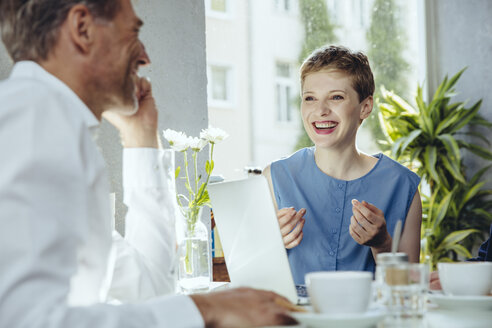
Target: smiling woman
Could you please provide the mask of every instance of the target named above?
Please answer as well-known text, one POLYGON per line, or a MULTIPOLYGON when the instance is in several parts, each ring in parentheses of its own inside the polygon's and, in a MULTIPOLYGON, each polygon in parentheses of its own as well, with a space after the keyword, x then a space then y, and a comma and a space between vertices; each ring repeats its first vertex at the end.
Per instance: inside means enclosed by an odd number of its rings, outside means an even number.
POLYGON ((402 219, 405 224, 399 250, 408 254, 411 262, 419 261, 421 210, 420 196, 417 189, 420 179, 417 175, 396 162, 381 154, 370 156, 359 151, 355 144, 357 132, 363 120, 371 114, 373 103, 374 81, 367 57, 360 52, 355 53, 344 47, 329 46, 318 49, 306 59, 301 67, 301 80, 302 96, 301 111, 304 127, 315 147, 302 149, 287 158, 274 162, 263 171, 269 181, 273 199, 278 209, 277 215, 296 284, 304 284, 304 274, 313 271, 342 270, 357 270, 374 271, 376 254, 390 250, 392 238, 390 234, 398 220, 402 219))

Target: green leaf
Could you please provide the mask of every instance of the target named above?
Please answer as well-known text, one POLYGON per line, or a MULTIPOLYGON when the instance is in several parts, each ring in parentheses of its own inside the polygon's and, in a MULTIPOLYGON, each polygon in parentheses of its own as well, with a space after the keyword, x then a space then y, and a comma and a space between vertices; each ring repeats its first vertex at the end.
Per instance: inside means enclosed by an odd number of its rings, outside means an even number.
MULTIPOLYGON (((420 147, 418 148, 414 148, 411 153, 410 156, 410 163, 413 163, 420 155, 423 149, 420 147)), ((419 161, 420 163, 420 160, 419 161)))
POLYGON ((416 102, 416 103, 421 114, 422 115, 426 115, 428 114, 427 109, 425 103, 423 99, 423 95, 422 88, 420 85, 418 85, 417 90, 417 94, 415 98, 416 102))
POLYGON ((438 206, 436 218, 434 224, 434 229, 438 228, 445 217, 447 213, 449 206, 454 195, 454 190, 450 192, 446 194, 446 195, 441 201, 438 206))
POLYGON ((440 156, 441 160, 444 166, 453 176, 456 179, 462 183, 466 183, 464 177, 461 172, 461 158, 460 153, 459 146, 454 137, 449 134, 444 134, 437 137, 443 144, 449 156, 440 156))
POLYGON ((465 135, 477 138, 481 140, 489 146, 491 145, 490 141, 488 140, 484 134, 479 132, 473 131, 469 131, 465 132, 458 132, 454 134, 457 135, 465 135))
POLYGON ((464 184, 466 183, 464 176, 461 174, 460 169, 460 165, 455 162, 451 161, 447 158, 445 157, 441 157, 441 160, 445 168, 452 174, 455 179, 464 184))
POLYGON ((435 146, 427 146, 425 150, 424 157, 425 163, 424 163, 428 173, 430 174, 431 178, 437 182, 438 183, 442 182, 441 181, 435 167, 437 159, 437 150, 435 146))
POLYGON ((406 137, 399 137, 394 143, 392 147, 392 151, 391 152, 393 157, 398 158, 399 158, 401 154, 400 149, 401 144, 405 141, 406 137))
POLYGON ((488 128, 492 128, 492 122, 490 122, 484 118, 484 117, 479 114, 473 117, 473 118, 469 123, 472 125, 481 125, 488 128))
POLYGON ((175 170, 175 178, 176 180, 179 176, 179 175, 181 168, 179 165, 175 170))
POLYGON ((211 174, 210 164, 209 160, 207 160, 205 166, 205 170, 208 176, 209 175, 211 174))
POLYGON ((394 93, 390 91, 386 91, 386 95, 384 96, 383 96, 385 100, 394 106, 394 107, 398 112, 399 113, 403 113, 403 112, 416 114, 417 112, 413 107, 400 97, 394 93))
POLYGON ((456 83, 463 73, 467 68, 468 67, 464 67, 464 68, 454 75, 447 83, 445 87, 446 90, 448 90, 452 88, 456 83))
POLYGON ((473 118, 478 112, 481 106, 482 101, 481 99, 476 103, 469 109, 462 111, 463 114, 460 115, 460 118, 457 123, 456 123, 450 127, 450 133, 458 131, 472 120, 473 118))
POLYGON ((448 249, 454 251, 459 255, 466 258, 471 258, 472 256, 470 252, 463 246, 459 244, 456 244, 452 246, 448 249))
POLYGON ((434 227, 434 216, 436 199, 439 192, 439 189, 436 189, 431 195, 429 202, 427 220, 426 229, 431 228, 433 225, 434 227))
POLYGON ((485 182, 481 182, 476 184, 471 188, 468 191, 465 195, 463 199, 462 203, 460 207, 462 207, 471 199, 476 195, 485 184, 485 182))
POLYGON ((467 229, 465 230, 455 231, 448 235, 439 245, 436 250, 439 251, 445 250, 444 251, 448 250, 454 245, 468 237, 470 234, 479 232, 479 230, 475 229, 467 229))
POLYGON ((446 75, 434 94, 433 99, 437 99, 442 98, 446 90, 445 89, 447 82, 448 78, 447 75, 446 75))
POLYGON ((438 135, 445 130, 445 129, 454 124, 460 119, 460 114, 459 110, 463 108, 463 104, 462 103, 458 105, 462 107, 458 108, 454 111, 448 116, 444 117, 442 121, 437 125, 436 131, 436 135, 438 135))
POLYGON ((492 152, 485 148, 474 144, 469 143, 467 148, 472 152, 477 155, 483 158, 488 160, 492 160, 492 152))
POLYGON ((201 195, 200 199, 196 200, 196 205, 199 206, 206 206, 204 205, 210 206, 210 200, 208 190, 204 190, 202 195, 201 193, 201 195))
POLYGON ((426 115, 420 115, 419 118, 419 124, 424 132, 429 135, 434 136, 435 134, 432 122, 430 117, 426 115))
POLYGON ((472 210, 472 213, 477 214, 475 215, 483 217, 490 221, 492 221, 492 213, 489 212, 481 208, 476 208, 472 210))
POLYGON ((405 138, 405 142, 402 145, 399 152, 404 153, 406 149, 422 132, 422 130, 418 129, 413 131, 405 138))

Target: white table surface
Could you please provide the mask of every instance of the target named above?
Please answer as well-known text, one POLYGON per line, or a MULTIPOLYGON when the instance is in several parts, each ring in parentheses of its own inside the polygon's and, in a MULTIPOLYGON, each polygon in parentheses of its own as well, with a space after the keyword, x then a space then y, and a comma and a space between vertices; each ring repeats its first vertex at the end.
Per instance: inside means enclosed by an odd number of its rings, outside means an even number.
MULTIPOLYGON (((373 328, 492 328, 492 311, 483 311, 463 310, 465 311, 439 309, 437 306, 430 304, 428 310, 423 318, 395 319, 388 315, 385 320, 381 322, 373 328)), ((229 288, 229 283, 225 282, 211 282, 210 291, 216 291, 229 288)), ((282 326, 287 327, 309 328, 306 326, 301 324, 296 326, 282 326)))

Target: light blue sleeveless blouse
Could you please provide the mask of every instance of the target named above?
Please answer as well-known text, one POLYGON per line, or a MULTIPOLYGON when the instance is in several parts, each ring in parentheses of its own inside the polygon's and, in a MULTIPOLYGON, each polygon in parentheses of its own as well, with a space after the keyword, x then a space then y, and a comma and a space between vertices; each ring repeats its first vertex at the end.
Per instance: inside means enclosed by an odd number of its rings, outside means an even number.
POLYGON ((348 181, 335 179, 322 172, 315 163, 314 147, 301 149, 289 157, 271 163, 271 174, 274 192, 278 208, 293 207, 297 210, 306 207, 305 222, 303 230, 303 239, 297 247, 287 250, 289 260, 295 283, 304 284, 305 273, 316 271, 353 270, 374 272, 375 264, 370 247, 361 245, 355 242, 349 233, 350 218, 352 214, 352 199, 370 202, 384 212, 388 231, 392 235, 396 222, 400 219, 404 223, 415 193, 420 182, 420 177, 410 170, 388 157, 381 154, 373 155, 379 160, 372 170, 361 178, 348 181))

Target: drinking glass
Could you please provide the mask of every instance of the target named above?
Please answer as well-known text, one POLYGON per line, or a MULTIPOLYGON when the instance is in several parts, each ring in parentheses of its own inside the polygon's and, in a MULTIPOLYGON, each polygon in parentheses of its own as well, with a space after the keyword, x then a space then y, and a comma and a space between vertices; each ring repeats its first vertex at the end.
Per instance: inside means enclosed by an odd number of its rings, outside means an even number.
POLYGON ((429 282, 430 270, 428 264, 418 263, 401 263, 386 268, 386 284, 388 297, 387 302, 388 309, 391 315, 395 317, 405 318, 416 317, 422 317, 426 310, 427 297, 429 282))

